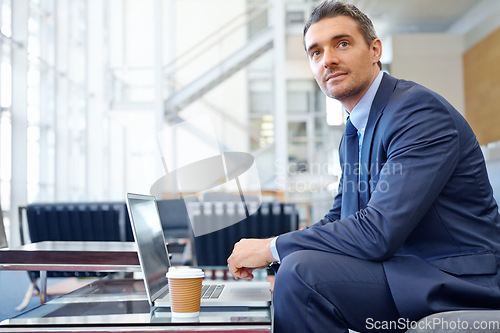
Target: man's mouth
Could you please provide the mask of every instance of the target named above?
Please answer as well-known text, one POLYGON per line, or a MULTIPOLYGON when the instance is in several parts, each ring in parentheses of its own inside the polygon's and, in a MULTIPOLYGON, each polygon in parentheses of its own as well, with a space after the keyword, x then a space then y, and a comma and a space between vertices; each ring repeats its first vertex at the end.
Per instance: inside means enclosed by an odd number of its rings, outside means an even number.
POLYGON ((336 73, 332 73, 326 76, 326 82, 331 81, 329 80, 334 80, 338 78, 340 78, 348 74, 344 72, 334 72, 336 73))

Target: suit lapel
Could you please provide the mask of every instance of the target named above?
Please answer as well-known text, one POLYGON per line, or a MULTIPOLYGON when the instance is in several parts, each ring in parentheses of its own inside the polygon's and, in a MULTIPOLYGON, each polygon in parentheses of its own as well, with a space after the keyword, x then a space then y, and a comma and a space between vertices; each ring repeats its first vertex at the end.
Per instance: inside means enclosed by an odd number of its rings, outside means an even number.
POLYGON ((387 104, 389 99, 393 92, 397 83, 397 79, 394 78, 386 73, 385 72, 371 107, 369 116, 365 130, 361 151, 360 180, 360 200, 359 204, 360 208, 365 208, 369 200, 371 191, 371 184, 369 184, 371 166, 370 163, 373 150, 373 139, 375 131, 384 109, 387 104))

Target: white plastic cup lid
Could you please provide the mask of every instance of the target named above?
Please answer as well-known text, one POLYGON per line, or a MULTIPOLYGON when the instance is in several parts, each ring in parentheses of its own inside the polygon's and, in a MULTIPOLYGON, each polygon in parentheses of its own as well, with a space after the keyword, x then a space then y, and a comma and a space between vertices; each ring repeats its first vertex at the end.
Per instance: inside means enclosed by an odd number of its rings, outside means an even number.
POLYGON ((202 269, 196 268, 183 266, 179 266, 177 267, 170 267, 167 273, 166 274, 167 278, 203 278, 205 275, 202 269))

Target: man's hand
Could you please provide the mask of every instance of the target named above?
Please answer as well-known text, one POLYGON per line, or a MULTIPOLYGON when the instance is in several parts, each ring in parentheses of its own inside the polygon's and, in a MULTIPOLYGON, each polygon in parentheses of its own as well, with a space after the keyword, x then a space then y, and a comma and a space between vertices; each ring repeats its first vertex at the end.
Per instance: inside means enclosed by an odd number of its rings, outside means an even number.
POLYGON ((227 261, 230 273, 237 279, 241 278, 248 280, 254 278, 252 273, 254 269, 263 269, 275 260, 270 249, 270 245, 272 238, 267 239, 243 239, 236 243, 230 256, 227 261))

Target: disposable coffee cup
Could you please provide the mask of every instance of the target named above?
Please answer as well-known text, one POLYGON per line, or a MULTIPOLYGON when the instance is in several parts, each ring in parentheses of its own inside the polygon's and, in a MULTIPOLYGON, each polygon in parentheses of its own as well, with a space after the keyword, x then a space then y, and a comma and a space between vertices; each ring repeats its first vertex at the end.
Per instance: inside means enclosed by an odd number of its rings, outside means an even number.
POLYGON ((185 267, 171 267, 166 275, 168 279, 169 290, 171 302, 171 312, 173 317, 180 318, 189 318, 199 316, 201 296, 202 282, 205 273, 199 268, 185 267))

